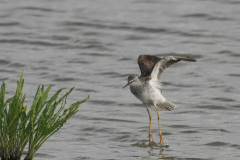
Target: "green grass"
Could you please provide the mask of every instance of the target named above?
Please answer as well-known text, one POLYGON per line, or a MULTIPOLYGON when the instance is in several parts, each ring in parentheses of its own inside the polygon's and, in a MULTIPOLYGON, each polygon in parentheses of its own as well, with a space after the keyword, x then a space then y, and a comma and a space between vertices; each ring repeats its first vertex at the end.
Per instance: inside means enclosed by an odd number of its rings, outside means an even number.
POLYGON ((44 142, 60 129, 67 120, 71 117, 78 112, 78 108, 80 104, 84 103, 90 97, 88 97, 81 101, 76 102, 71 105, 65 110, 67 96, 71 93, 74 88, 72 88, 65 94, 58 99, 60 93, 64 88, 59 89, 51 98, 48 98, 48 94, 52 86, 49 86, 46 90, 42 84, 38 88, 32 104, 28 112, 27 107, 28 106, 24 106, 25 95, 22 94, 23 84, 24 86, 23 71, 20 78, 18 83, 16 92, 14 96, 5 101, 5 83, 3 82, 1 86, 0 95, 0 156, 1 160, 20 160, 24 149, 28 143, 28 151, 27 155, 23 160, 32 160, 37 150, 41 147, 44 142))

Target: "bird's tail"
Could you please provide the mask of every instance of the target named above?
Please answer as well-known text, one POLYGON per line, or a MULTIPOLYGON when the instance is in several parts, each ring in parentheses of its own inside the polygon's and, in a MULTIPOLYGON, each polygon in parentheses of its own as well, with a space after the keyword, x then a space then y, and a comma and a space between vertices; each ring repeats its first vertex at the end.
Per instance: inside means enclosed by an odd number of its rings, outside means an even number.
POLYGON ((166 101, 163 103, 157 104, 157 108, 159 111, 163 111, 161 110, 165 111, 169 111, 174 110, 174 108, 177 106, 175 104, 167 101, 166 101))

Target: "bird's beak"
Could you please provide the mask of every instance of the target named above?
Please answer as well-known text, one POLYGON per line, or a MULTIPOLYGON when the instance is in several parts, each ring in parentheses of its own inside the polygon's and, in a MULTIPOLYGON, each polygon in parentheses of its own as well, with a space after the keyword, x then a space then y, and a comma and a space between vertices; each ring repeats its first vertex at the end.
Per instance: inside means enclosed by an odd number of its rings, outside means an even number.
POLYGON ((123 88, 127 87, 129 84, 128 82, 123 88))

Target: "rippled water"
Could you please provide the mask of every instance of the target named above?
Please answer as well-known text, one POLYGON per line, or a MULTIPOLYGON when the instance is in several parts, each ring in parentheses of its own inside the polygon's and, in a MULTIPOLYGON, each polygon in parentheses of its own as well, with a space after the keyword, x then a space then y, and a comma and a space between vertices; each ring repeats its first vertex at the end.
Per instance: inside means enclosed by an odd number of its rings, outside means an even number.
MULTIPOLYGON (((94 1, 84 0, 80 1, 74 0, 11 1, 3 0, 0 4, 0 80, 6 82, 7 86, 8 96, 12 96, 16 88, 16 82, 24 68, 25 73, 25 82, 24 91, 27 95, 27 103, 30 104, 39 84, 53 85, 51 93, 62 87, 75 87, 74 92, 69 96, 68 104, 81 100, 90 94, 90 100, 81 106, 80 112, 67 122, 62 129, 46 142, 40 149, 36 155, 36 159, 46 160, 51 159, 149 159, 195 159, 199 160, 220 159, 240 159, 240 123, 239 119, 240 67, 240 2, 236 0, 210 0, 206 1, 194 0, 179 1, 175 0, 126 0, 116 1, 112 0, 94 1), (160 112, 163 138, 168 147, 161 147, 157 144, 150 146, 145 144, 148 139, 148 113, 141 103, 130 93, 129 89, 122 89, 129 74, 140 74, 136 58, 141 54, 150 54, 159 56, 180 55, 188 56, 197 59, 197 63, 181 62, 167 69, 162 76, 163 85, 163 95, 170 101, 178 105, 175 111, 167 112, 160 112)), ((159 142, 157 116, 152 110, 153 121, 152 126, 152 133, 155 141, 159 142)))

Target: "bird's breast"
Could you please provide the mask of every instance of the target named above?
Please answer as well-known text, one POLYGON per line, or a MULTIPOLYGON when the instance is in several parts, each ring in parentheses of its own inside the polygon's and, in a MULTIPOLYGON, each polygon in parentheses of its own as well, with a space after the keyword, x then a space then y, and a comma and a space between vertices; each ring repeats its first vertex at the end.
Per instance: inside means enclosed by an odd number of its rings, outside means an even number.
POLYGON ((144 92, 145 91, 143 87, 139 86, 130 86, 130 89, 132 93, 133 94, 139 99, 141 100, 141 96, 144 92))

